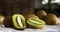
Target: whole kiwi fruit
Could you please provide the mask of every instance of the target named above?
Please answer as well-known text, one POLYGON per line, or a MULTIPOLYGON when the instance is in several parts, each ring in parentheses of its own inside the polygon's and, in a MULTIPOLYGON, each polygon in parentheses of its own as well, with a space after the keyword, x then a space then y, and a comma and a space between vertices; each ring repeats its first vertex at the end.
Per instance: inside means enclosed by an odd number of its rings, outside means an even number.
POLYGON ((26 28, 26 22, 24 21, 26 21, 24 16, 20 14, 14 14, 14 15, 6 17, 6 18, 3 23, 4 23, 5 27, 12 27, 16 29, 21 29, 22 30, 26 28))
POLYGON ((32 18, 34 17, 30 18, 27 20, 27 23, 30 28, 37 29, 42 29, 46 24, 43 20, 36 18, 32 18))
POLYGON ((38 10, 36 13, 36 14, 40 19, 44 19, 44 17, 48 14, 44 11, 46 10, 38 10))
POLYGON ((3 22, 5 17, 2 15, 0 15, 0 25, 3 25, 3 22))
POLYGON ((56 15, 54 14, 47 14, 47 15, 44 20, 46 23, 47 24, 49 25, 53 25, 57 24, 57 20, 58 20, 56 15))
POLYGON ((36 18, 40 18, 34 14, 34 13, 30 11, 28 13, 27 11, 24 13, 21 14, 24 15, 26 19, 28 19, 32 17, 36 18))
POLYGON ((39 17, 33 14, 29 15, 27 15, 25 16, 27 20, 28 20, 28 19, 33 17, 34 18, 39 18, 39 17))

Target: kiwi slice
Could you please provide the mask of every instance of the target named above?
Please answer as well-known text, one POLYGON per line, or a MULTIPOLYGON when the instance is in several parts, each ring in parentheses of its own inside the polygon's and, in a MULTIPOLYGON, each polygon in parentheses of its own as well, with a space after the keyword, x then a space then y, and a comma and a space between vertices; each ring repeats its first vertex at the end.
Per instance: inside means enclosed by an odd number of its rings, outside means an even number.
POLYGON ((24 16, 17 14, 18 15, 13 15, 12 18, 13 24, 15 28, 19 29, 26 28, 26 24, 24 16))
POLYGON ((29 18, 27 22, 28 25, 32 28, 41 29, 46 25, 44 21, 40 19, 33 18, 29 18))
POLYGON ((16 29, 25 29, 26 27, 26 22, 24 21, 26 21, 23 15, 17 14, 15 14, 11 16, 7 16, 4 21, 5 22, 3 22, 5 27, 12 27, 16 29))

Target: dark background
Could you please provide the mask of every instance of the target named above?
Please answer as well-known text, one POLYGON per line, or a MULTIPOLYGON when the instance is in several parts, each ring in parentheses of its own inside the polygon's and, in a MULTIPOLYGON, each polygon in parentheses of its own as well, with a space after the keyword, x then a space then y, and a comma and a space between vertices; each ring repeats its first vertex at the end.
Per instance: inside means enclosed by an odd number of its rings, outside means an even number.
POLYGON ((48 13, 53 13, 57 15, 59 18, 60 14, 60 4, 55 3, 49 4, 44 4, 40 3, 43 1, 41 0, 35 0, 35 10, 36 8, 35 12, 36 11, 39 9, 43 9, 48 13), (49 7, 50 5, 50 9, 49 7))
POLYGON ((41 2, 43 1, 41 0, 0 0, 0 14, 1 14, 5 16, 14 15, 12 14, 18 13, 25 14, 26 13, 27 15, 27 12, 35 12, 39 9, 43 9, 44 10, 48 13, 53 13, 57 15, 58 16, 60 16, 60 5, 56 3, 50 4, 52 5, 45 4, 44 6, 41 2), (50 6, 50 9, 49 7, 50 6))

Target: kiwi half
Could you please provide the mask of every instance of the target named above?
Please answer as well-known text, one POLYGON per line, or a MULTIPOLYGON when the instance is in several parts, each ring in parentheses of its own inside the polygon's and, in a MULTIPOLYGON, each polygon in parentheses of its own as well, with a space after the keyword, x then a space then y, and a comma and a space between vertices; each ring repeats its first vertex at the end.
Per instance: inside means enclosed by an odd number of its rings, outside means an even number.
POLYGON ((25 29, 26 28, 26 24, 24 16, 19 14, 15 14, 12 16, 5 17, 7 18, 4 20, 4 25, 7 27, 12 27, 16 29, 25 29))
POLYGON ((28 26, 32 28, 39 29, 41 29, 46 25, 44 21, 40 19, 33 18, 29 18, 27 22, 28 26))
POLYGON ((21 29, 26 28, 26 24, 24 16, 17 14, 13 15, 12 18, 13 24, 16 29, 21 29))

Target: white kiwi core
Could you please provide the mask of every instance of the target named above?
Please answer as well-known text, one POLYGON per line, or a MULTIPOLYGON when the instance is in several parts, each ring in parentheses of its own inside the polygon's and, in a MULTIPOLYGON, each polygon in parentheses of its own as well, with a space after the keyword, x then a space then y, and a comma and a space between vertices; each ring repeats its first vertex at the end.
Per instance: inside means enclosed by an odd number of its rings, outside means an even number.
POLYGON ((22 24, 20 16, 17 16, 17 21, 20 27, 23 27, 23 24, 22 24))
POLYGON ((30 22, 38 24, 42 24, 39 22, 34 20, 30 20, 30 22))

